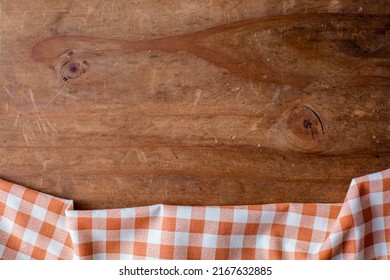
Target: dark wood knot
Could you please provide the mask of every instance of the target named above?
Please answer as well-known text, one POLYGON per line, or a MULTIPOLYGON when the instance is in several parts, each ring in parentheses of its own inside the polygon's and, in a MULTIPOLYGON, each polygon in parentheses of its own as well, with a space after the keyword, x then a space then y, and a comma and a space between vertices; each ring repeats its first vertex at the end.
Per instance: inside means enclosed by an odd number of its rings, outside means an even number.
POLYGON ((287 133, 290 139, 292 139, 295 146, 297 146, 302 149, 312 151, 318 151, 321 147, 320 143, 324 136, 324 129, 322 121, 319 115, 311 108, 305 105, 293 108, 290 112, 287 119, 287 133))
POLYGON ((66 81, 70 79, 75 79, 79 78, 82 74, 86 73, 88 64, 87 61, 81 61, 73 59, 67 61, 61 66, 60 71, 61 75, 65 81, 66 81))

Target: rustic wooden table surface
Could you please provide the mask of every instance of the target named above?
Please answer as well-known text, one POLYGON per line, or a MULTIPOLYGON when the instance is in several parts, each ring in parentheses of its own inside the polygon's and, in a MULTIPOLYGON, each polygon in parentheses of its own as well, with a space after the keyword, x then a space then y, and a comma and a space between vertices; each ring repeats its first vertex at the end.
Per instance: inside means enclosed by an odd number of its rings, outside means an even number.
POLYGON ((78 209, 114 208, 154 204, 216 205, 253 204, 280 202, 341 202, 352 178, 390 167, 390 2, 381 0, 362 1, 246 0, 202 0, 196 1, 166 0, 60 1, 0 0, 0 177, 46 193, 74 200, 78 209))

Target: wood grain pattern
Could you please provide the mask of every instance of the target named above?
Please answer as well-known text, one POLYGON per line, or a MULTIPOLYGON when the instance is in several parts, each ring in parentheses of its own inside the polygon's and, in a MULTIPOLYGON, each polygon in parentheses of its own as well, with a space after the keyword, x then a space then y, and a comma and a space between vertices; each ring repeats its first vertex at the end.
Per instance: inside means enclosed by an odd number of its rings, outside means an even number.
POLYGON ((341 202, 351 178, 388 168, 390 161, 389 91, 390 87, 390 5, 384 1, 279 1, 196 1, 93 1, 77 4, 72 1, 26 1, 16 4, 11 1, 0 1, 0 177, 58 196, 74 199, 78 209, 116 208, 160 203, 194 205, 256 204, 278 202, 341 202))

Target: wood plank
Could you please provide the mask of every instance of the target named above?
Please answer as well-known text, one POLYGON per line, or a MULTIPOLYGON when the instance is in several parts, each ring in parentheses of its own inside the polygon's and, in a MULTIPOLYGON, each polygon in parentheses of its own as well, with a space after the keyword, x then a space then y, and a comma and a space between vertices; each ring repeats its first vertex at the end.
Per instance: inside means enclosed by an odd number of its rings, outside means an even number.
POLYGON ((352 1, 279 1, 223 0, 203 1, 93 1, 75 4, 71 1, 5 1, 0 4, 0 177, 48 193, 75 200, 78 209, 114 208, 160 203, 194 205, 254 204, 280 202, 341 202, 352 178, 388 168, 390 163, 390 5, 385 1, 356 2, 352 1))

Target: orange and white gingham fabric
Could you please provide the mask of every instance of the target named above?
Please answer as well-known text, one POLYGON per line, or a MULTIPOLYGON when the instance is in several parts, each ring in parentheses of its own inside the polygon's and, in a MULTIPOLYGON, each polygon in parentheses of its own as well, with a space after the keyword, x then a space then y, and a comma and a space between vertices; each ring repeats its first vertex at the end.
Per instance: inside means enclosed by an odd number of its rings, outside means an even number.
POLYGON ((58 198, 34 191, 21 186, 0 180, 0 259, 7 259, 390 259, 390 169, 384 171, 353 179, 343 204, 313 204, 291 203, 260 205, 223 207, 207 207, 156 205, 151 206, 119 209, 80 211, 74 210, 72 201, 58 198))

